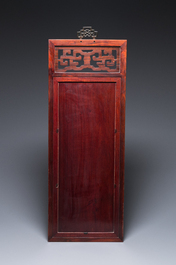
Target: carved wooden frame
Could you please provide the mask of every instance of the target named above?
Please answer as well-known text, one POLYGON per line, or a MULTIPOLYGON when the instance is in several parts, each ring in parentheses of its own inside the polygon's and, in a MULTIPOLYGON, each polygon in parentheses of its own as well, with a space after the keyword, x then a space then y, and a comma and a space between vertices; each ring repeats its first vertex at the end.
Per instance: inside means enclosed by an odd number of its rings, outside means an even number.
POLYGON ((48 54, 49 58, 48 62, 49 78, 49 89, 48 93, 49 101, 49 156, 48 161, 49 165, 48 174, 48 193, 49 197, 48 204, 48 239, 50 242, 65 241, 108 241, 121 242, 123 241, 124 227, 123 223, 124 221, 124 176, 125 154, 125 112, 126 90, 126 67, 127 45, 127 40, 90 40, 86 39, 78 40, 60 40, 50 39, 48 47, 48 54), (119 161, 120 172, 119 191, 119 209, 115 209, 115 213, 118 218, 119 225, 117 231, 116 227, 112 236, 110 233, 90 233, 88 236, 80 233, 57 233, 57 195, 58 191, 57 186, 57 157, 58 151, 56 148, 58 139, 56 122, 58 109, 56 109, 57 103, 57 96, 54 94, 58 92, 55 88, 59 82, 69 81, 72 82, 120 82, 121 89, 120 102, 118 103, 120 107, 120 125, 118 137, 120 142, 119 161), (120 49, 119 66, 119 71, 113 71, 103 72, 99 71, 89 72, 68 72, 58 71, 55 66, 55 49, 58 47, 80 47, 105 47, 109 48, 114 47, 120 49))

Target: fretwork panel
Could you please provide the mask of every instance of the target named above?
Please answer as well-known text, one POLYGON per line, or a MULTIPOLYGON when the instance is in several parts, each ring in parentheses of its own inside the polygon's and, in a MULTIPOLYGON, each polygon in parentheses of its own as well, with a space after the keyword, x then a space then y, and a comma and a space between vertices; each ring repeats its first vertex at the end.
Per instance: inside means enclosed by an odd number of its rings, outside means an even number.
POLYGON ((55 50, 55 72, 120 72, 120 48, 118 47, 110 47, 112 48, 106 47, 56 47, 55 50))

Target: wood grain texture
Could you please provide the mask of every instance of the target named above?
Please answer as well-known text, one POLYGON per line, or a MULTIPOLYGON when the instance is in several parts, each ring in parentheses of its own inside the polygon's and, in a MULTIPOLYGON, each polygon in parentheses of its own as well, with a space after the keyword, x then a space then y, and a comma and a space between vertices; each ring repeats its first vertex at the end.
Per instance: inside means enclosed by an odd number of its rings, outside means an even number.
POLYGON ((109 232, 113 232, 113 200, 114 178, 114 143, 115 89, 115 83, 73 83, 60 83, 59 88, 59 113, 60 117, 59 144, 60 148, 59 153, 59 208, 59 224, 58 231, 63 232, 88 232, 109 232))
POLYGON ((123 241, 124 198, 124 192, 125 124, 126 68, 126 40, 49 40, 49 155, 49 193, 48 240, 52 242, 61 241, 82 241, 119 242, 123 241), (69 73, 71 72, 57 73, 54 69, 54 60, 56 47, 70 47, 72 46, 98 46, 117 47, 120 51, 120 72, 97 73, 83 72, 69 73))

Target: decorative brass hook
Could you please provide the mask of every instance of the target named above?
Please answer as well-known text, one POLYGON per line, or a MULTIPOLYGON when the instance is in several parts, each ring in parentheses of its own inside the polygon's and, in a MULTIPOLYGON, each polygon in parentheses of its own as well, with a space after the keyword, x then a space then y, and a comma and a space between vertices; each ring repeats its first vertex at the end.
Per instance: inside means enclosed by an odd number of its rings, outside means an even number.
POLYGON ((85 37, 90 38, 96 39, 95 38, 97 37, 98 31, 95 31, 94 28, 93 30, 91 26, 85 26, 79 31, 77 31, 77 34, 78 38, 82 39, 83 38, 87 38, 85 37))

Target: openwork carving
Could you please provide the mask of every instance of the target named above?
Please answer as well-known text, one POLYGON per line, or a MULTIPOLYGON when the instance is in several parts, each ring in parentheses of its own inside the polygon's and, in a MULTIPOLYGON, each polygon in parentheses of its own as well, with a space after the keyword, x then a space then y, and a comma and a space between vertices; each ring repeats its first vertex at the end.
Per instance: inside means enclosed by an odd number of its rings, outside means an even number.
POLYGON ((95 31, 94 28, 93 30, 91 26, 87 26, 83 27, 80 31, 77 31, 77 34, 78 38, 82 39, 83 38, 87 38, 85 37, 90 38, 96 39, 95 38, 97 37, 98 31, 95 31))
POLYGON ((120 70, 120 58, 119 60, 120 52, 120 48, 116 47, 115 48, 103 47, 56 47, 55 50, 55 71, 58 72, 90 72, 94 71, 103 72, 119 72, 120 70))

